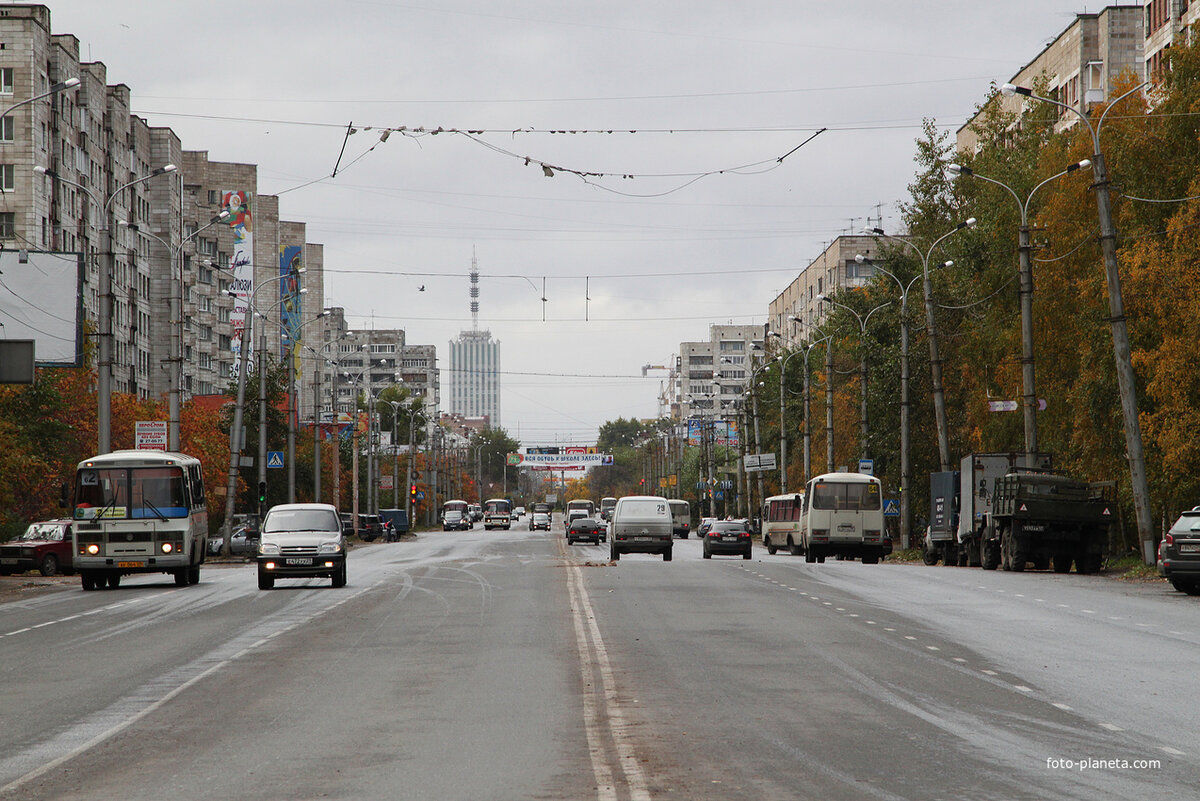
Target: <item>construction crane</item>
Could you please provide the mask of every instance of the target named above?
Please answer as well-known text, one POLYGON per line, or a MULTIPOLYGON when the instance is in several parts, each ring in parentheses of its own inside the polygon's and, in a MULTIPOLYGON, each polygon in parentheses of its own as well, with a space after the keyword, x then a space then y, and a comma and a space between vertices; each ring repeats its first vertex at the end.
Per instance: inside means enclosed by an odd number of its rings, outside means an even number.
POLYGON ((662 365, 644 364, 641 369, 643 377, 646 377, 651 370, 665 371, 668 375, 660 384, 660 391, 658 397, 658 418, 664 417, 665 410, 669 408, 675 392, 676 372, 674 368, 662 365))

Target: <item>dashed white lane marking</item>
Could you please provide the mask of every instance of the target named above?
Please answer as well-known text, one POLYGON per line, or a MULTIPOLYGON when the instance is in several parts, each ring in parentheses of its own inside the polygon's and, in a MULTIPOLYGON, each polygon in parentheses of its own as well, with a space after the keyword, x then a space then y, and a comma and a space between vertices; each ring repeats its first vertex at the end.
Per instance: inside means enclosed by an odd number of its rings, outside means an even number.
POLYGON ((986 669, 982 669, 984 670, 980 671, 986 675, 992 676, 996 676, 999 674, 995 671, 990 670, 986 669))
POLYGON ((1024 685, 1013 685, 1015 689, 1021 692, 1032 692, 1032 688, 1024 685))
POLYGON ((1100 723, 1099 726, 1109 731, 1115 732, 1119 732, 1124 731, 1124 729, 1111 723, 1100 723))
POLYGON ((1066 704, 1057 702, 1052 702, 1052 706, 1064 711, 1072 711, 1072 707, 1066 704))
POLYGON ((1183 756, 1187 755, 1183 752, 1167 746, 1160 747, 1162 751, 1170 755, 1177 756, 1183 756))

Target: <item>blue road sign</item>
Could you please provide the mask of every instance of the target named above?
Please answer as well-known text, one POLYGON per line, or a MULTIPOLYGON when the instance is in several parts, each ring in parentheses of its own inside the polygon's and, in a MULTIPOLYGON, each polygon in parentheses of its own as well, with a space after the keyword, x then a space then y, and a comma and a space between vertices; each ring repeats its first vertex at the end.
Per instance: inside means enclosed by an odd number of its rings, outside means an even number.
POLYGON ((282 451, 269 451, 267 459, 267 468, 284 468, 284 456, 282 451))
POLYGON ((883 512, 885 517, 900 517, 900 506, 897 499, 885 499, 883 512))

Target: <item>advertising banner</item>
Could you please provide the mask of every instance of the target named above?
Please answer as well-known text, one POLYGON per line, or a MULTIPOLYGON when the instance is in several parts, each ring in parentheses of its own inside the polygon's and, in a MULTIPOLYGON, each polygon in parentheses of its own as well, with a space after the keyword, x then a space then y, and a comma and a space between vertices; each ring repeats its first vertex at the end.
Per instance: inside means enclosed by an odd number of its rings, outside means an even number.
POLYGON ((280 356, 281 360, 291 356, 295 375, 298 382, 300 376, 301 336, 302 300, 299 269, 303 266, 303 245, 281 245, 279 250, 280 298, 280 322, 282 330, 280 356))
POLYGON ((688 446, 698 446, 702 444, 702 437, 707 436, 709 441, 719 445, 735 447, 739 445, 739 428, 736 421, 716 420, 701 418, 689 418, 688 423, 688 446))
MULTIPOLYGON (((235 371, 239 370, 250 312, 248 308, 253 290, 254 278, 253 249, 253 230, 250 195, 242 191, 227 191, 222 194, 223 208, 229 212, 229 223, 234 235, 234 244, 229 266, 233 278, 230 289, 234 296, 234 307, 230 316, 231 328, 230 347, 234 358, 233 365, 235 371)), ((246 347, 247 358, 251 358, 253 347, 246 347)))
POLYGON ((168 426, 167 421, 135 421, 135 448, 139 450, 151 450, 166 451, 168 440, 168 426))
POLYGON ((577 465, 583 467, 613 465, 613 454, 586 453, 556 454, 523 454, 517 453, 507 455, 507 464, 518 466, 545 466, 551 469, 562 469, 566 466, 577 465))

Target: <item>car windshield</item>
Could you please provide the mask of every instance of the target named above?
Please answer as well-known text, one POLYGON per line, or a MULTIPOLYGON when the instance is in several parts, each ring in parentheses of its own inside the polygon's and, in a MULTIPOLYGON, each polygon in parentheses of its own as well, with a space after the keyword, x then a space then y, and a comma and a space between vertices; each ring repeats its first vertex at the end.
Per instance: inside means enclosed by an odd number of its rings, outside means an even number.
POLYGON ((40 524, 36 523, 29 526, 24 533, 17 538, 17 541, 58 541, 62 539, 64 530, 62 526, 51 524, 40 524))
POLYGON ((321 531, 336 532, 340 530, 339 522, 335 513, 329 510, 315 509, 272 509, 267 515, 262 528, 263 533, 273 533, 303 531, 321 531))
POLYGON ((572 522, 573 525, 580 526, 590 526, 595 525, 595 520, 591 518, 585 517, 581 517, 579 518, 575 518, 572 522))

